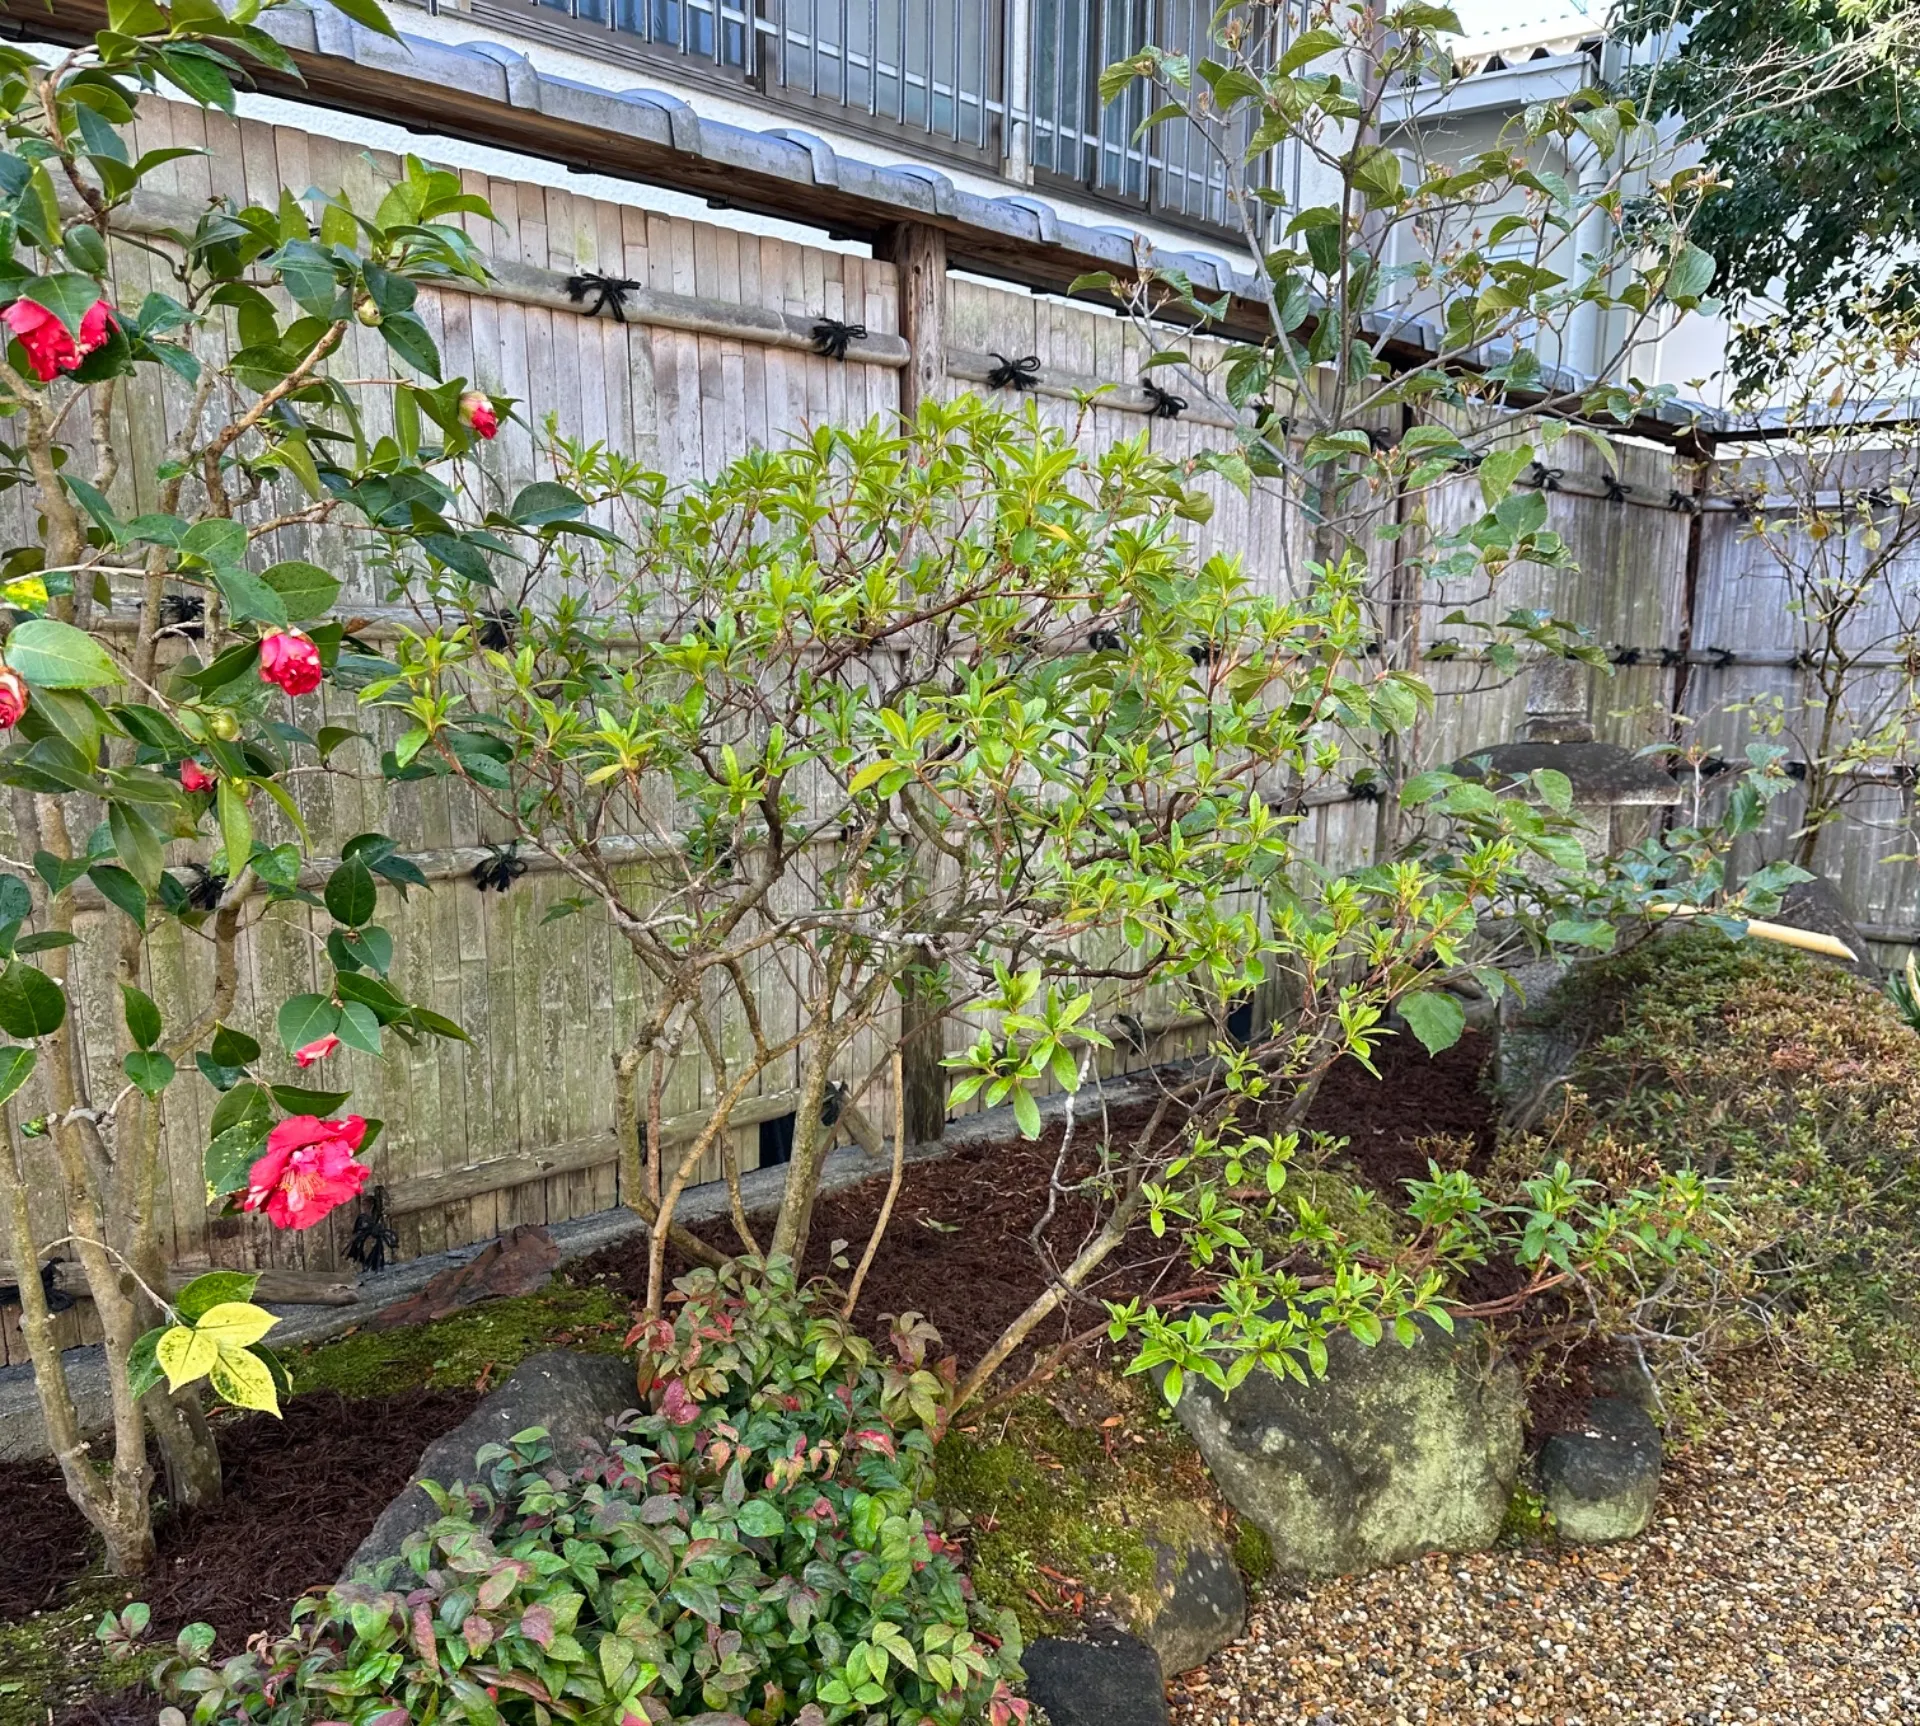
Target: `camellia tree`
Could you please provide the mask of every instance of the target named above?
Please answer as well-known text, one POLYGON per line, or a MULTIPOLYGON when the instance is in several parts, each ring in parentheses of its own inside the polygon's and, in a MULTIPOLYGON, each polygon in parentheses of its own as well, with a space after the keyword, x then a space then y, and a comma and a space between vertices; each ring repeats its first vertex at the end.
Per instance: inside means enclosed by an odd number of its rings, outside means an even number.
MULTIPOLYGON (((259 1039, 232 1023, 245 933, 286 905, 327 917, 325 985, 277 1005, 275 1032, 297 1069, 320 1069, 342 1045, 378 1054, 392 1037, 460 1036, 454 1023, 396 993, 375 888, 425 885, 387 837, 361 833, 320 873, 292 787, 324 766, 347 734, 313 724, 313 692, 366 657, 331 612, 342 582, 316 564, 281 554, 326 525, 459 536, 440 514, 457 492, 442 474, 493 432, 504 407, 448 378, 413 304, 420 283, 484 275, 458 217, 488 214, 451 176, 413 161, 374 211, 325 198, 317 220, 289 193, 275 207, 218 200, 171 228, 138 206, 143 180, 182 150, 131 153, 129 123, 162 84, 229 111, 241 61, 291 68, 251 0, 228 9, 115 0, 109 29, 71 50, 0 49, 1 418, 20 541, 4 558, 0 778, 11 788, 15 862, 0 889, 0 1094, 10 1100, 0 1167, 0 1235, 12 1259, 45 1422, 69 1489, 121 1573, 151 1559, 149 1438, 163 1461, 169 1500, 188 1507, 220 1492, 220 1466, 199 1401, 203 1388, 244 1407, 273 1409, 285 1381, 264 1344, 274 1319, 251 1301, 255 1278, 222 1271, 170 1288, 157 1215, 162 1117, 186 1085, 216 1090, 205 1169, 210 1204, 304 1230, 361 1190, 379 1123, 340 1112, 348 1093, 278 1082, 259 1039), (110 1442, 84 1437, 49 1313, 48 1255, 77 1260, 99 1319, 111 1398, 110 1442), (149 944, 176 925, 212 952, 208 997, 157 1005, 149 944), (169 443, 146 471, 136 471, 117 423, 160 418, 162 389, 186 395, 169 443), (111 1069, 77 1011, 85 978, 109 972, 119 988, 111 1069), (404 377, 365 380, 336 364, 358 329, 376 329, 404 377), (116 293, 114 263, 137 246, 154 289, 132 304, 116 293), (65 1215, 56 1240, 35 1229, 42 1193, 65 1215), (393 434, 367 433, 373 393, 393 434)), ((351 5, 363 24, 386 28, 371 5, 351 5)))

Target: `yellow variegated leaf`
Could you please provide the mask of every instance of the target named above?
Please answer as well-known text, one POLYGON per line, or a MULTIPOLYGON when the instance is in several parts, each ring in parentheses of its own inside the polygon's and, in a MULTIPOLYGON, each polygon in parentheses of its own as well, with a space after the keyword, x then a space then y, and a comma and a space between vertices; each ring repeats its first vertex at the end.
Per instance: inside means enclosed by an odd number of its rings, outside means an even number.
POLYGON ((279 1322, 275 1316, 249 1302, 224 1302, 209 1308, 198 1321, 197 1328, 200 1334, 210 1336, 222 1351, 242 1350, 259 1341, 279 1322))
POLYGON ((200 1331, 177 1324, 165 1331, 156 1346, 156 1361, 167 1376, 170 1390, 177 1390, 207 1374, 219 1357, 219 1347, 214 1338, 200 1331))
POLYGON ((241 1408, 264 1411, 278 1416, 280 1412, 272 1372, 259 1357, 243 1349, 222 1349, 210 1369, 210 1381, 214 1390, 224 1401, 241 1408))

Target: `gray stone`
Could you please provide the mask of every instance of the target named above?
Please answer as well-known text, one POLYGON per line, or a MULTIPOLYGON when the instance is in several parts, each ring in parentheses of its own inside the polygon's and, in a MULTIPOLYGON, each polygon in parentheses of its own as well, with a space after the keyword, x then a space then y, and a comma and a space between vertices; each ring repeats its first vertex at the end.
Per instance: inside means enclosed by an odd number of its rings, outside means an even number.
POLYGON ((1131 1600, 1131 1632, 1153 1649, 1165 1674, 1179 1673, 1203 1665, 1213 1654, 1240 1635, 1245 1626, 1247 1609, 1246 1589, 1228 1546, 1203 1515, 1194 1515, 1197 1531, 1164 1536, 1156 1530, 1145 1537, 1154 1560, 1154 1594, 1147 1600, 1131 1600))
POLYGON ((571 1465, 588 1442, 606 1439, 610 1421, 637 1404, 632 1364, 625 1357, 554 1350, 526 1358, 502 1386, 483 1399, 466 1421, 427 1447, 407 1487, 388 1506, 346 1566, 345 1578, 399 1554, 406 1537, 434 1521, 439 1511, 417 1482, 426 1479, 447 1487, 476 1479, 474 1456, 486 1444, 502 1442, 531 1427, 546 1428, 556 1461, 571 1465))
POLYGON ((1026 1693, 1053 1726, 1169 1726, 1162 1669, 1151 1646, 1119 1631, 1092 1631, 1084 1639, 1040 1638, 1026 1648, 1021 1660, 1027 1675, 1026 1693))
POLYGON ((1659 1431, 1643 1408, 1623 1398, 1598 1398, 1591 1405, 1582 1430, 1552 1435, 1541 1449, 1537 1465, 1542 1492, 1561 1539, 1576 1544, 1600 1544, 1635 1537, 1648 1526, 1657 1500, 1661 1475, 1662 1443, 1659 1431))
POLYGON ((1868 943, 1851 917, 1837 888, 1826 876, 1815 875, 1806 881, 1794 883, 1784 891, 1780 910, 1773 919, 1788 926, 1831 936, 1846 945, 1857 957, 1847 968, 1877 986, 1884 981, 1885 973, 1873 957, 1868 943))
POLYGON ((1412 1348, 1389 1339, 1368 1350, 1343 1332, 1329 1339, 1327 1374, 1304 1385, 1259 1369, 1227 1398, 1199 1379, 1190 1379, 1177 1410, 1229 1502, 1268 1534, 1278 1572, 1296 1576, 1347 1574, 1400 1562, 1430 1551, 1463 1552, 1489 1548, 1500 1533, 1522 1457, 1524 1407, 1519 1378, 1511 1363, 1493 1357, 1478 1325, 1460 1324, 1453 1338, 1424 1321, 1412 1348))

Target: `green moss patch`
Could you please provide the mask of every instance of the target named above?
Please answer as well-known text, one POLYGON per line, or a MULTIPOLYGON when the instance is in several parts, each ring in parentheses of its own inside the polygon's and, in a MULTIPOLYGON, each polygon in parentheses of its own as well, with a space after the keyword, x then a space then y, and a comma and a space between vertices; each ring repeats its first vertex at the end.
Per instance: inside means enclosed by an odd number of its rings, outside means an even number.
MULTIPOLYGON (((1177 1552, 1231 1525, 1192 1442, 1143 1386, 1086 1370, 945 1436, 937 1451, 935 1494, 970 1547, 969 1572, 983 1602, 1015 1613, 1028 1637, 1069 1629, 1095 1599, 1110 1599, 1125 1612, 1155 1590, 1155 1539, 1177 1552)), ((1257 1531, 1234 1531, 1233 1554, 1255 1581, 1270 1570, 1271 1554, 1257 1531)))
POLYGON ((605 1287, 556 1284, 538 1294, 486 1302, 440 1321, 382 1331, 361 1331, 288 1357, 286 1363, 298 1393, 329 1388, 349 1397, 388 1395, 415 1388, 449 1388, 500 1383, 525 1356, 561 1346, 584 1352, 618 1353, 632 1318, 625 1303, 605 1287))
POLYGON ((0 1726, 43 1726, 67 1706, 140 1681, 150 1661, 117 1662, 109 1658, 93 1632, 107 1604, 124 1598, 127 1586, 90 1578, 76 1585, 72 1603, 17 1621, 0 1623, 0 1726))

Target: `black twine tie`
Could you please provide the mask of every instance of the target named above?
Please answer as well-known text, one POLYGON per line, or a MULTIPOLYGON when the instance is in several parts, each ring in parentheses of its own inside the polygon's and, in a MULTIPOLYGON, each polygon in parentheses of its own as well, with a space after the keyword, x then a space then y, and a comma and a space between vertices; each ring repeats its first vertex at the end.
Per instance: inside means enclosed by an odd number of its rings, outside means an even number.
POLYGON ((846 360, 850 344, 854 341, 866 339, 868 333, 864 324, 848 323, 824 317, 813 323, 811 334, 816 354, 841 362, 846 360))
POLYGON ((1150 400, 1148 417, 1157 419, 1176 420, 1187 410, 1189 404, 1185 398, 1164 389, 1143 378, 1140 385, 1150 400))
POLYGON ((590 295, 595 297, 587 315, 596 317, 604 310, 610 310, 615 321, 625 323, 625 295, 639 289, 641 284, 634 279, 612 277, 593 273, 580 273, 567 278, 566 288, 569 298, 574 304, 582 304, 590 295))
POLYGON ((990 372, 987 381, 990 387, 1019 391, 1030 390, 1037 386, 1041 363, 1038 356, 1031 354, 1013 360, 996 352, 991 352, 989 357, 997 362, 990 372))

